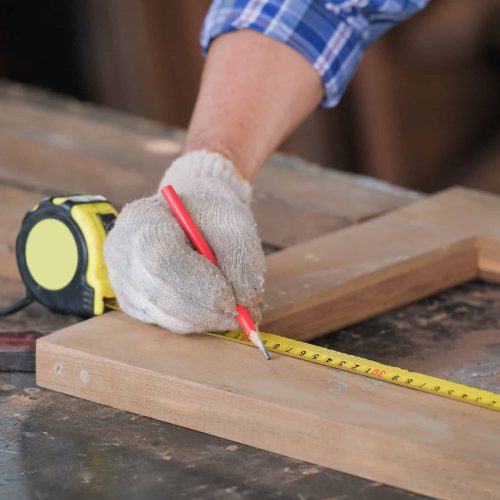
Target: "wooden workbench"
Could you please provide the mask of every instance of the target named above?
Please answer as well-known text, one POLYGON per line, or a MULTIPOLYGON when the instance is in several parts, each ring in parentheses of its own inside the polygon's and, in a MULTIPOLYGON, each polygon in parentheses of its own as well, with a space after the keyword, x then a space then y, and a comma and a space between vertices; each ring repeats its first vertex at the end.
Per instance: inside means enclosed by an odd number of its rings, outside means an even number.
MULTIPOLYGON (((163 498, 180 492, 187 497, 252 498, 282 498, 294 496, 325 498, 346 495, 356 498, 417 498, 407 492, 184 429, 35 388, 33 374, 0 374, 2 396, 1 429, 11 428, 0 440, 0 495, 49 498, 57 492, 67 497, 78 491, 85 496, 117 496, 163 498)), ((16 232, 23 214, 44 194, 63 192, 93 192, 107 195, 117 205, 152 191, 166 165, 179 152, 182 132, 154 123, 7 84, 0 86, 0 199, 4 215, 0 223, 0 305, 8 304, 22 293, 13 253, 16 232)), ((439 347, 446 347, 449 354, 441 373, 464 383, 495 390, 500 386, 497 335, 500 324, 500 292, 495 285, 472 283, 322 338, 319 343, 336 349, 412 369, 426 370, 439 347)), ((260 233, 269 252, 299 242, 295 229, 299 223, 305 240, 365 220, 415 200, 419 195, 369 179, 320 168, 294 158, 276 155, 256 181, 256 213, 260 233)), ((54 315, 35 305, 20 314, 0 321, 0 332, 32 332, 35 338, 77 320, 54 315)))

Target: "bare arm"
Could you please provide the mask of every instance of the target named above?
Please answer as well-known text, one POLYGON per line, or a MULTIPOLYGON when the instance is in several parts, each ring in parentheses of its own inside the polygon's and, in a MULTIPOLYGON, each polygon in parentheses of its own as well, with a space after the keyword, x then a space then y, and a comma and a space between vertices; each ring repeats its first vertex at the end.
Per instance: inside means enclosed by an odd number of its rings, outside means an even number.
POLYGON ((320 77, 307 60, 293 49, 259 33, 249 30, 243 30, 219 36, 211 45, 205 66, 200 90, 187 135, 185 151, 204 149, 218 152, 230 159, 247 179, 252 179, 270 154, 318 105, 323 95, 323 89, 320 77))

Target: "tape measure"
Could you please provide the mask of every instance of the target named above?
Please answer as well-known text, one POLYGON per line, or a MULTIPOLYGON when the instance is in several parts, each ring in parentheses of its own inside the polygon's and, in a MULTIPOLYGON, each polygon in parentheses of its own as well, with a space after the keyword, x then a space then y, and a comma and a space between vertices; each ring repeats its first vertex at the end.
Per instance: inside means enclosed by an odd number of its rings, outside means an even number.
MULTIPOLYGON (((268 333, 260 333, 267 351, 276 353, 361 375, 382 381, 444 397, 494 410, 500 411, 500 394, 468 386, 443 379, 402 369, 304 342, 268 333)), ((234 332, 210 333, 210 335, 254 347, 248 340, 244 332, 234 332)))
MULTIPOLYGON (((19 269, 29 296, 10 308, 10 312, 18 310, 34 300, 38 301, 54 312, 87 317, 98 315, 109 309, 120 310, 109 282, 103 256, 104 241, 116 218, 117 212, 103 196, 74 195, 62 197, 52 197, 44 199, 25 216, 17 240, 16 251, 19 269)), ((404 387, 418 390, 486 408, 500 411, 500 395, 495 393, 431 376, 409 371, 311 344, 268 333, 261 333, 265 347, 269 351, 357 374, 404 387)), ((216 337, 252 346, 244 332, 209 333, 216 337)))
POLYGON ((75 315, 85 318, 101 314, 107 310, 106 301, 113 299, 115 295, 109 282, 103 256, 103 247, 104 241, 116 218, 117 212, 107 199, 101 196, 87 195, 73 195, 67 196, 45 198, 24 216, 16 244, 16 253, 19 271, 27 289, 27 300, 31 301, 36 300, 54 312, 75 315))

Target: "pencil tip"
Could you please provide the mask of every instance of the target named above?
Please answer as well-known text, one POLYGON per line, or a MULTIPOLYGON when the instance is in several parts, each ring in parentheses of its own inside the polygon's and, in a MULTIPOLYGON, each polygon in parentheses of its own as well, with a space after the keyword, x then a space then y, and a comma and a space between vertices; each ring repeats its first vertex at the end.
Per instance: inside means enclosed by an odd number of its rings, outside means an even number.
POLYGON ((255 344, 266 359, 266 360, 270 360, 271 359, 268 353, 265 348, 259 333, 258 331, 253 331, 249 336, 251 341, 255 344))

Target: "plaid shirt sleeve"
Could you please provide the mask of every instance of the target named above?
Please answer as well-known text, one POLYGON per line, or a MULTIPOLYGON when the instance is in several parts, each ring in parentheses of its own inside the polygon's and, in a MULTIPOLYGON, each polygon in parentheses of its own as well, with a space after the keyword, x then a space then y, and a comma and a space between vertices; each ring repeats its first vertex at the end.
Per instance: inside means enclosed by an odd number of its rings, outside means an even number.
POLYGON ((364 49, 372 43, 393 26, 426 6, 430 0, 336 0, 332 1, 318 0, 214 0, 206 16, 200 36, 202 48, 205 55, 212 40, 219 35, 241 29, 252 29, 288 45, 303 55, 321 75, 325 91, 322 107, 332 107, 337 104, 351 79, 360 60, 364 49))

